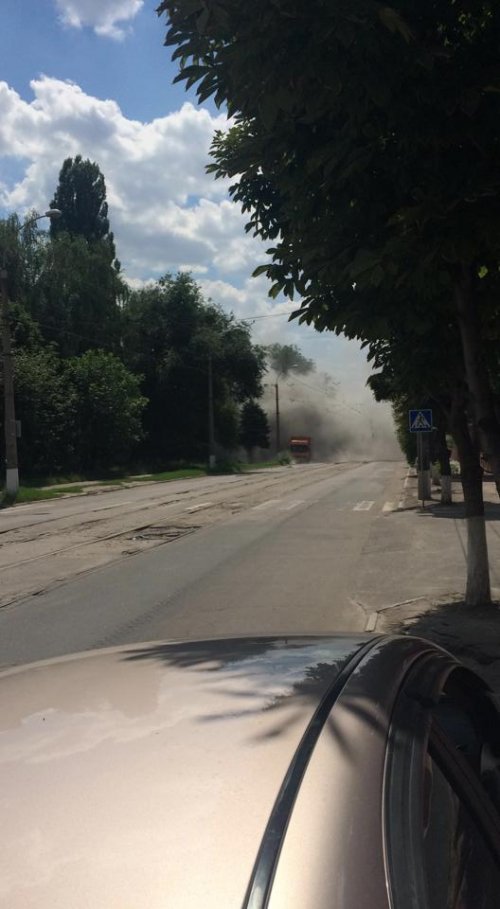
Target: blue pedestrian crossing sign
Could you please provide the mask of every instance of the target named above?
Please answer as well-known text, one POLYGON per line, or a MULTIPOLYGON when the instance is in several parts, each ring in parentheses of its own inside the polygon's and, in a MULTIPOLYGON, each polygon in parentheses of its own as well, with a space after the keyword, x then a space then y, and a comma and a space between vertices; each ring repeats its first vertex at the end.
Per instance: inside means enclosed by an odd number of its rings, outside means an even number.
POLYGON ((410 432, 431 432, 433 427, 432 410, 431 409, 414 409, 409 411, 409 428, 410 432))

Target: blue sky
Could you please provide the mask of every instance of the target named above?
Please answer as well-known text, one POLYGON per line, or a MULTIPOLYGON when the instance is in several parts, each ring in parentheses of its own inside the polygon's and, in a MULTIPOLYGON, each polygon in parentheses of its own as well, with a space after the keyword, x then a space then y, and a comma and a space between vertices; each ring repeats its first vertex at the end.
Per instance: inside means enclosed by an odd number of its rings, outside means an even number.
MULTIPOLYGON (((2 62, 2 78, 6 78, 13 87, 24 96, 32 78, 41 74, 75 82, 88 94, 116 100, 127 117, 145 120, 163 116, 167 111, 179 108, 189 98, 195 103, 194 89, 187 94, 182 85, 171 85, 177 71, 170 59, 170 49, 165 48, 162 43, 166 31, 165 18, 159 19, 154 11, 158 3, 147 0, 134 18, 128 21, 118 21, 117 26, 125 33, 121 41, 97 36, 91 26, 79 28, 58 26, 57 19, 62 14, 53 0, 2 0, 2 29, 0 33, 0 58, 2 62)), ((82 9, 104 7, 106 1, 93 3, 73 3, 74 7, 82 9)))
MULTIPOLYGON (((371 399, 364 385, 369 370, 356 344, 289 323, 284 314, 292 308, 287 300, 269 301, 266 278, 251 279, 251 271, 265 259, 262 246, 244 232, 244 218, 227 196, 227 187, 204 173, 213 130, 226 127, 225 116, 209 102, 198 108, 194 91, 186 93, 182 85, 171 84, 177 70, 170 60, 171 50, 163 46, 167 21, 158 19, 152 0, 3 0, 0 44, 0 216, 15 210, 21 215, 33 206, 42 212, 51 200, 63 159, 79 153, 98 162, 106 178, 111 222, 125 275, 133 286, 179 268, 191 270, 206 294, 242 318, 255 318, 254 335, 259 342, 295 343, 340 383, 336 407, 354 414, 358 409, 367 414, 371 399)), ((386 423, 386 417, 378 407, 376 419, 386 423)))

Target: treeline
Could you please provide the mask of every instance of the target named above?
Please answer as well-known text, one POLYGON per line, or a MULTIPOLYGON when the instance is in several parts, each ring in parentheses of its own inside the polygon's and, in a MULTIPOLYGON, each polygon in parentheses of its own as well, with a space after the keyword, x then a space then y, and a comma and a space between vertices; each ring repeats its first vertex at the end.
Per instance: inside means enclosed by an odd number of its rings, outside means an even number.
POLYGON ((123 279, 109 222, 104 178, 96 164, 79 158, 65 160, 51 206, 62 213, 50 220, 50 232, 41 230, 34 213, 22 224, 15 214, 0 223, 0 248, 8 275, 9 317, 14 354, 16 414, 21 426, 19 456, 23 476, 70 473, 90 474, 140 464, 149 469, 187 460, 207 460, 209 443, 208 392, 211 365, 215 435, 219 456, 243 444, 250 453, 255 445, 269 445, 269 426, 259 404, 265 367, 265 350, 251 342, 250 328, 204 298, 198 284, 186 273, 173 274, 133 291, 123 279))

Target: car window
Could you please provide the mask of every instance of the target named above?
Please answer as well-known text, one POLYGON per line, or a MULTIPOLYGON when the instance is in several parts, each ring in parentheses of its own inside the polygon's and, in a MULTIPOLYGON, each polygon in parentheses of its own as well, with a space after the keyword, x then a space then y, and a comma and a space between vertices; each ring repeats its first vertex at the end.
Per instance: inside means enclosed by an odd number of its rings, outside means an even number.
POLYGON ((433 712, 434 719, 453 745, 466 761, 487 792, 500 814, 500 722, 497 710, 488 694, 478 688, 471 687, 469 674, 458 669, 449 679, 439 703, 433 712))
POLYGON ((428 680, 418 667, 409 678, 392 716, 386 772, 386 803, 384 824, 391 904, 398 909, 489 909, 500 906, 500 814, 496 797, 498 775, 498 715, 488 696, 487 687, 465 670, 451 670, 437 704, 433 697, 422 696, 428 680))
POLYGON ((465 806, 434 760, 427 754, 424 768, 423 843, 423 855, 428 894, 428 909, 497 909, 500 891, 500 868, 493 858, 480 830, 471 817, 465 806))

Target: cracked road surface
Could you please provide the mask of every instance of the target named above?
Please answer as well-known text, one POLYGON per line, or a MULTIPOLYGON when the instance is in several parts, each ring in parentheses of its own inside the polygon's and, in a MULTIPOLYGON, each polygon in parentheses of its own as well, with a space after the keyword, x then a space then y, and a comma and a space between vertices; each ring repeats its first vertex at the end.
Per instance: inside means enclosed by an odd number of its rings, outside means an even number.
POLYGON ((94 495, 20 506, 0 513, 0 665, 8 665, 106 645, 159 638, 194 637, 238 633, 310 632, 364 628, 365 613, 355 600, 360 561, 367 539, 377 521, 383 521, 396 507, 402 466, 390 462, 318 464, 258 471, 249 474, 174 481, 167 484, 144 484, 94 495))

